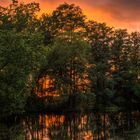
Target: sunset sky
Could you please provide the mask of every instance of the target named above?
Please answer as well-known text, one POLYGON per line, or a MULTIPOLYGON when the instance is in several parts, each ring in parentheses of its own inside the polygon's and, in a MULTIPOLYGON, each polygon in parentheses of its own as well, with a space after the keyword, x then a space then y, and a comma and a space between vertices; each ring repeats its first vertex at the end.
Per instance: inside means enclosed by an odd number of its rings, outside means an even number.
MULTIPOLYGON (((88 18, 88 19, 92 19, 97 21, 100 22, 106 22, 108 25, 113 26, 117 28, 126 28, 130 31, 140 31, 140 0, 19 0, 20 3, 21 1, 26 3, 29 2, 36 2, 40 3, 41 11, 42 12, 52 13, 50 12, 55 9, 58 5, 63 3, 66 2, 70 4, 73 3, 81 7, 84 13, 88 18)), ((10 0, 0 0, 0 5, 5 6, 9 4, 10 2, 10 0)))

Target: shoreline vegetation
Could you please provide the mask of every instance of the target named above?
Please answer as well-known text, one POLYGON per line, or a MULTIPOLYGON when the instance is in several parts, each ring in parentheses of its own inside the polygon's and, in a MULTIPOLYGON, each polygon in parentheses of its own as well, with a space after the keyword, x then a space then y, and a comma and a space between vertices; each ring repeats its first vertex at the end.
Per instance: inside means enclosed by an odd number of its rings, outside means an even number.
POLYGON ((134 110, 132 109, 139 110, 140 102, 140 33, 136 32, 128 33, 126 29, 116 29, 108 26, 104 23, 99 23, 93 20, 88 20, 80 7, 73 4, 64 3, 60 5, 49 15, 47 13, 43 13, 40 17, 36 14, 40 11, 39 3, 20 3, 16 0, 13 0, 11 4, 7 7, 0 6, 0 110, 1 116, 9 116, 31 112, 41 112, 45 111, 52 112, 71 112, 100 110, 103 111, 134 110))

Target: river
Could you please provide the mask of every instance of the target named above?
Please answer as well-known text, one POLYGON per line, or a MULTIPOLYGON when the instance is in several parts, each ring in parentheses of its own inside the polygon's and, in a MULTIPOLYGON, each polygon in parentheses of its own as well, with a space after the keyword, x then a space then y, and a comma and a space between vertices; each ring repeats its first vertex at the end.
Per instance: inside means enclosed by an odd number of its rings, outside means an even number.
POLYGON ((120 112, 112 113, 114 112, 106 113, 99 113, 95 112, 91 113, 77 113, 55 114, 42 114, 23 116, 19 119, 18 117, 15 122, 1 122, 0 125, 0 140, 140 140, 140 119, 139 112, 135 111, 136 112, 120 112))

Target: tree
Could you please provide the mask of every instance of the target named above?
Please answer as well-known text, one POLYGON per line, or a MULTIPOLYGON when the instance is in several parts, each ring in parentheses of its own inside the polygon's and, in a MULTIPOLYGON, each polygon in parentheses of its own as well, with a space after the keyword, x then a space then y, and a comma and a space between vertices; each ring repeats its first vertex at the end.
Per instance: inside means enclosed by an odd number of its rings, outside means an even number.
POLYGON ((54 26, 52 18, 52 16, 47 14, 42 14, 40 18, 40 25, 38 30, 43 33, 44 37, 44 44, 47 45, 53 42, 53 40, 55 36, 58 31, 57 30, 54 26))
POLYGON ((27 97, 30 96, 31 91, 34 86, 38 72, 41 66, 43 65, 42 62, 46 61, 46 51, 41 44, 42 37, 38 35, 31 34, 27 34, 5 31, 0 31, 0 84, 0 107, 1 113, 8 115, 22 113, 24 110, 24 105, 25 107, 27 97))
POLYGON ((25 31, 31 32, 35 31, 38 26, 39 22, 38 23, 37 15, 36 13, 40 10, 39 5, 38 3, 34 3, 36 2, 26 4, 22 3, 19 4, 18 1, 14 0, 9 6, 5 8, 6 7, 0 7, 0 17, 1 27, 0 29, 10 30, 14 30, 18 32, 25 31))
POLYGON ((83 14, 81 9, 80 8, 80 7, 73 5, 75 4, 69 4, 66 3, 59 5, 52 13, 51 15, 45 14, 42 15, 40 19, 41 22, 39 30, 44 32, 42 33, 46 36, 45 37, 44 43, 47 45, 52 42, 52 40, 58 35, 59 37, 59 33, 68 32, 78 32, 84 27, 85 17, 83 14))
MULTIPOLYGON (((90 21, 86 23, 85 30, 85 36, 90 44, 91 44, 91 48, 89 60, 90 66, 91 64, 89 71, 89 78, 92 84, 92 92, 95 92, 96 96, 97 104, 103 103, 104 102, 108 102, 107 98, 109 93, 112 92, 112 79, 110 73, 111 64, 110 63, 110 54, 113 31, 112 28, 108 27, 105 23, 99 23, 92 21, 90 21)), ((113 93, 112 94, 113 96, 113 93)))
POLYGON ((84 41, 80 40, 78 36, 74 34, 73 35, 69 34, 71 35, 65 33, 61 36, 58 37, 53 44, 48 46, 50 48, 47 59, 48 61, 48 63, 42 72, 40 78, 44 77, 47 75, 51 78, 49 79, 54 79, 53 81, 54 87, 53 85, 52 91, 56 91, 56 90, 61 94, 65 93, 69 95, 73 94, 80 91, 80 92, 84 92, 84 90, 77 84, 82 84, 82 80, 84 84, 84 81, 87 75, 83 74, 86 72, 86 67, 87 59, 86 61, 87 50, 89 45, 84 41))
POLYGON ((73 5, 75 4, 69 4, 65 3, 63 4, 62 4, 54 10, 52 14, 52 18, 56 27, 57 28, 61 31, 72 31, 72 32, 79 28, 83 27, 85 19, 85 16, 84 16, 80 7, 73 5))
MULTIPOLYGON (((129 105, 131 100, 131 95, 132 95, 130 90, 132 82, 131 67, 131 62, 130 58, 131 48, 132 47, 130 41, 130 37, 126 30, 124 30, 120 29, 115 31, 114 37, 112 45, 112 64, 114 68, 114 71, 113 69, 112 74, 115 84, 114 88, 115 88, 116 93, 115 96, 117 100, 117 97, 120 97, 123 103, 126 101, 129 105)), ((121 102, 120 100, 119 102, 121 102)))
POLYGON ((132 65, 132 69, 135 79, 135 80, 139 80, 138 79, 140 72, 140 33, 136 32, 132 32, 134 33, 131 33, 130 38, 131 43, 130 54, 130 58, 132 65))
POLYGON ((129 75, 130 76, 129 81, 129 89, 128 87, 129 93, 130 91, 132 95, 131 98, 132 96, 131 100, 135 103, 139 103, 140 97, 139 92, 140 94, 140 77, 139 79, 140 71, 140 33, 136 32, 132 32, 134 33, 131 33, 130 38, 131 45, 130 52, 130 61, 131 63, 129 64, 130 68, 129 75))

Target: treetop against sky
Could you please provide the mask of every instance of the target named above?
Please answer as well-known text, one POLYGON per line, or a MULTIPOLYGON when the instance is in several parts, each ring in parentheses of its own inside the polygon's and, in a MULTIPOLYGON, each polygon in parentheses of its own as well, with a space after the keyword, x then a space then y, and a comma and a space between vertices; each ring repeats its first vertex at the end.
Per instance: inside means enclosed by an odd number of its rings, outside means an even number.
MULTIPOLYGON (((99 22, 106 22, 108 25, 117 27, 118 28, 127 28, 129 32, 130 31, 140 31, 140 8, 139 10, 140 4, 140 0, 19 0, 19 2, 23 2, 27 3, 32 2, 36 2, 40 3, 41 11, 41 13, 45 12, 50 13, 60 4, 64 3, 65 2, 69 3, 73 3, 80 6, 82 9, 84 13, 89 19, 93 19, 99 22)), ((0 5, 5 6, 9 4, 10 4, 11 0, 0 0, 0 5)))

